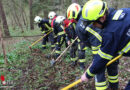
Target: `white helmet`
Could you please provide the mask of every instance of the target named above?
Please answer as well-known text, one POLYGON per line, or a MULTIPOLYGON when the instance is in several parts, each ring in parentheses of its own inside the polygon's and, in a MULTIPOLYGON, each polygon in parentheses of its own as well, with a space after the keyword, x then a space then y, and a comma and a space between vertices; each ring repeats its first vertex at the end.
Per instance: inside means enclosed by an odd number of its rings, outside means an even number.
POLYGON ((34 20, 36 23, 40 23, 42 19, 40 16, 36 16, 34 19, 34 20))
POLYGON ((62 23, 65 18, 64 16, 57 16, 56 21, 58 23, 62 23))
POLYGON ((54 11, 50 11, 52 12, 49 12, 48 17, 49 19, 53 19, 55 17, 56 13, 54 11))

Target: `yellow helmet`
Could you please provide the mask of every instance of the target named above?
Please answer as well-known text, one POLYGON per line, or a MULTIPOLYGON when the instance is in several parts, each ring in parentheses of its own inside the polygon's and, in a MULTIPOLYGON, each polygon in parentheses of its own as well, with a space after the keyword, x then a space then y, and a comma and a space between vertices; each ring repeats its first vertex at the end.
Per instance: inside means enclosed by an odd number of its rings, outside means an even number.
POLYGON ((107 9, 107 3, 100 0, 92 0, 88 1, 83 7, 82 12, 82 18, 89 21, 94 21, 103 16, 105 13, 107 9))
POLYGON ((81 6, 79 4, 75 3, 74 3, 70 5, 67 10, 67 18, 70 19, 77 19, 78 16, 81 10, 81 6))

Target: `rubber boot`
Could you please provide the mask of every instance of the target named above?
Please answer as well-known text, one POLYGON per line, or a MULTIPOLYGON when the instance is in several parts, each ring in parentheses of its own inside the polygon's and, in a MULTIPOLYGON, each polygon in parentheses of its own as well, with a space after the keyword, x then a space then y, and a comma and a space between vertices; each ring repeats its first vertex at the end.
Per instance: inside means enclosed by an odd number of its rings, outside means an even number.
POLYGON ((79 65, 81 70, 85 70, 85 66, 84 63, 79 62, 79 65))
POLYGON ((47 47, 42 47, 42 50, 45 50, 46 48, 47 47))
POLYGON ((77 65, 77 61, 72 61, 71 66, 73 67, 77 65))

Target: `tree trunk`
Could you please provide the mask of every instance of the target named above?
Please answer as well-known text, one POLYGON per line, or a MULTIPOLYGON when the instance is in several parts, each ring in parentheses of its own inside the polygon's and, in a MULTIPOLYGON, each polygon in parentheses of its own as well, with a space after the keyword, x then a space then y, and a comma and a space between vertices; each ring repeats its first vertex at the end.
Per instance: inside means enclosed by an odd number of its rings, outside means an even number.
POLYGON ((19 5, 19 9, 20 9, 23 21, 23 23, 27 30, 27 25, 25 17, 24 13, 25 15, 24 10, 24 4, 22 0, 19 4, 21 5, 19 5))
POLYGON ((28 18, 25 11, 23 9, 23 13, 25 17, 26 22, 26 26, 28 29, 28 18))
POLYGON ((4 58, 4 62, 6 67, 8 65, 8 61, 7 60, 5 48, 3 38, 1 26, 0 27, 0 39, 3 52, 4 58))
POLYGON ((115 2, 114 8, 117 9, 118 9, 118 0, 114 0, 115 2))
POLYGON ((16 25, 19 26, 19 25, 16 19, 14 12, 12 10, 11 14, 12 12, 12 17, 14 20, 16 25))
MULTIPOLYGON (((19 26, 20 27, 22 31, 21 30, 22 34, 24 31, 21 23, 20 22, 20 17, 19 19, 18 14, 16 10, 18 9, 13 10, 14 12, 14 19, 15 17, 17 21, 19 26)), ((18 8, 15 6, 17 5, 15 1, 13 0, 12 1, 14 8, 18 8)))
POLYGON ((15 30, 16 24, 15 25, 15 21, 12 16, 13 15, 9 15, 12 23, 11 22, 13 30, 15 30))
POLYGON ((9 38, 10 35, 7 22, 5 14, 2 3, 2 0, 0 0, 0 14, 2 19, 4 31, 5 36, 8 36, 9 38))
MULTIPOLYGON (((17 25, 18 27, 18 24, 15 17, 14 18, 13 12, 11 12, 9 13, 9 17, 10 16, 13 28, 14 31, 17 25)), ((12 10, 12 7, 10 6, 14 6, 9 4, 11 3, 9 2, 8 1, 7 6, 10 7, 9 9, 10 12, 12 10)))
POLYGON ((16 18, 19 26, 21 29, 23 34, 24 31, 21 23, 20 22, 19 18, 17 14, 16 10, 14 10, 14 16, 15 14, 14 18, 16 18))
POLYGON ((47 18, 48 18, 48 10, 44 10, 44 17, 47 18))
POLYGON ((78 1, 76 0, 72 0, 72 3, 78 3, 78 1))
POLYGON ((32 6, 33 0, 29 0, 29 4, 30 14, 30 29, 33 30, 34 29, 33 16, 32 6))

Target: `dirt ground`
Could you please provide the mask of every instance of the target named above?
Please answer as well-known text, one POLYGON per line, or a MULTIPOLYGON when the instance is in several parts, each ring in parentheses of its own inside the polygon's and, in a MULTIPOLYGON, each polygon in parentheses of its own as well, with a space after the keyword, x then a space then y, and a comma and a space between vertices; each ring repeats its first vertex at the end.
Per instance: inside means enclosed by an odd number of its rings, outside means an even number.
MULTIPOLYGON (((51 67, 50 60, 53 58, 46 58, 46 54, 48 54, 44 52, 40 49, 35 48, 31 50, 29 50, 27 51, 28 55, 26 60, 24 60, 20 59, 14 62, 10 63, 10 67, 12 68, 8 68, 8 72, 5 73, 10 77, 15 79, 12 81, 15 83, 12 90, 59 90, 62 88, 75 81, 78 80, 83 72, 84 71, 80 69, 78 65, 74 67, 73 68, 70 64, 69 56, 68 58, 67 56, 61 59, 61 62, 58 62, 54 65, 56 66, 51 67)), ((118 90, 123 90, 128 81, 129 79, 130 81, 130 58, 124 57, 120 59, 119 70, 119 85, 120 89, 118 90)), ((94 85, 94 79, 93 79, 89 81, 91 82, 85 83, 81 83, 77 85, 71 89, 69 90, 95 90, 94 85)), ((10 43, 5 42, 7 46, 8 45, 11 44, 15 42, 18 42, 19 40, 14 41, 8 40, 10 43)), ((92 60, 88 60, 86 64, 86 68, 88 67, 91 61, 92 60)), ((20 52, 17 54, 22 55, 27 54, 25 53, 20 52)), ((11 52, 11 49, 10 50, 11 52)))
MULTIPOLYGON (((32 53, 30 54, 34 57, 33 58, 29 58, 28 56, 28 59, 26 63, 20 66, 13 66, 16 68, 20 69, 22 72, 22 77, 19 77, 18 80, 16 80, 17 83, 15 87, 17 88, 15 89, 23 89, 23 86, 25 86, 24 88, 30 89, 31 88, 38 90, 58 90, 75 81, 75 80, 79 80, 76 78, 79 78, 82 72, 81 71, 78 67, 80 66, 73 67, 69 66, 69 63, 65 61, 63 61, 59 63, 57 63, 54 67, 50 67, 50 59, 45 58, 45 54, 41 54, 41 50, 37 49, 34 49, 32 53), (39 58, 41 59, 38 59, 39 58)), ((120 90, 123 90, 127 82, 130 78, 130 58, 123 57, 120 62, 119 69, 119 74, 120 90)), ((86 83, 81 83, 77 85, 73 88, 70 90, 95 90, 94 87, 94 82, 93 78, 90 82, 86 83)), ((90 65, 85 65, 88 66, 90 65)), ((12 74, 14 73, 13 71, 12 74)))

